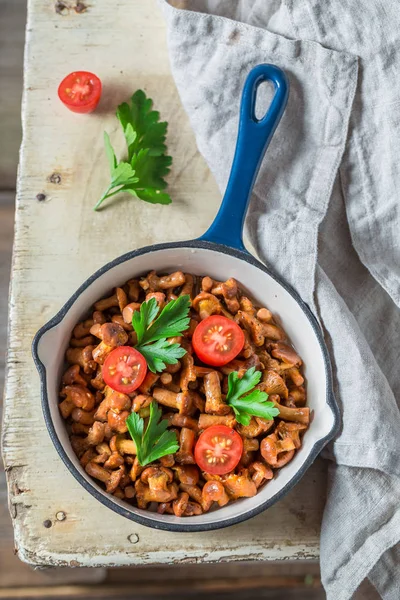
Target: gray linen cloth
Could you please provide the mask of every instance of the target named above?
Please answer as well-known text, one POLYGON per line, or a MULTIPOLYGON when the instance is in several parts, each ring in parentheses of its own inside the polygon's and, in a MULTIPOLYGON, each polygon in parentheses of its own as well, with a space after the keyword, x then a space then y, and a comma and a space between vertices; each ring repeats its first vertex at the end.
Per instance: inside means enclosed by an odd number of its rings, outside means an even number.
POLYGON ((317 0, 200 0, 174 1, 160 0, 167 21, 170 58, 176 85, 196 135, 198 147, 206 159, 222 191, 226 185, 235 146, 241 90, 247 73, 258 63, 269 62, 280 66, 289 75, 291 90, 288 107, 274 137, 256 184, 246 225, 248 238, 260 256, 295 287, 320 319, 333 363, 337 397, 342 415, 342 429, 334 442, 323 453, 329 460, 329 487, 321 534, 321 573, 328 600, 348 600, 367 576, 384 600, 400 600, 400 411, 400 340, 400 5, 398 0, 333 0, 324 3, 317 0))

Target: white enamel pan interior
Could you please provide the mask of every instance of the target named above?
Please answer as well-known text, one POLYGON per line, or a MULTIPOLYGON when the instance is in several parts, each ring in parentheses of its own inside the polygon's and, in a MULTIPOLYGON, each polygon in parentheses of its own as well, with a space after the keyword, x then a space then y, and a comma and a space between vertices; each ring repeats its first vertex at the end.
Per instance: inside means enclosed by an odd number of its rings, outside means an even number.
POLYGON ((263 511, 285 495, 299 480, 324 446, 337 432, 339 425, 339 412, 333 395, 330 361, 320 328, 314 316, 293 288, 258 261, 245 250, 242 243, 242 227, 249 197, 263 155, 285 108, 288 91, 286 77, 280 69, 271 65, 259 65, 250 72, 243 90, 238 141, 231 177, 220 211, 208 232, 199 240, 150 246, 121 256, 99 270, 82 285, 53 319, 40 329, 33 340, 33 356, 41 378, 42 403, 46 424, 53 442, 62 460, 74 476, 95 498, 114 511, 128 518, 150 527, 174 531, 200 531, 221 528, 243 521, 263 511), (233 277, 239 281, 248 295, 260 305, 268 307, 282 324, 291 341, 303 360, 307 385, 308 405, 312 412, 312 421, 304 436, 302 447, 288 465, 276 472, 275 477, 252 498, 245 498, 199 516, 180 518, 171 515, 141 510, 105 492, 83 469, 71 447, 65 425, 58 408, 60 380, 65 367, 64 357, 73 327, 87 315, 90 307, 114 288, 153 269, 160 273, 180 270, 197 275, 208 275, 217 280, 233 277), (256 90, 260 81, 271 80, 275 88, 275 94, 268 112, 263 119, 257 121, 254 112, 256 90), (249 135, 254 159, 244 163, 249 135), (235 185, 239 171, 245 183, 235 185))

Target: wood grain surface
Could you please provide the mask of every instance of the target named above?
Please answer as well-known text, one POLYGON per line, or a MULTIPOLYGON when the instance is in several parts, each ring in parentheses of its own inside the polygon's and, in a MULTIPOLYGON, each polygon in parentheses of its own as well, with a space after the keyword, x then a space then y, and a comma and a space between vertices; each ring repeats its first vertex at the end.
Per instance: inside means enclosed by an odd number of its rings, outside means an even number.
POLYGON ((195 140, 177 94, 169 69, 164 23, 155 0, 90 1, 85 12, 77 13, 69 1, 60 15, 49 0, 29 0, 23 107, 23 136, 17 192, 15 241, 10 304, 10 333, 4 416, 3 451, 8 480, 10 509, 13 522, 16 552, 21 559, 33 565, 105 566, 143 564, 181 564, 220 561, 309 558, 318 557, 319 533, 325 490, 325 467, 319 459, 295 489, 283 500, 262 515, 243 524, 213 533, 182 534, 158 532, 128 521, 99 504, 73 479, 53 448, 41 413, 39 379, 32 361, 30 347, 34 332, 51 318, 86 277, 110 259, 129 250, 154 242, 186 239, 201 234, 214 216, 221 197, 214 181, 196 147, 195 140), (164 207, 143 203, 127 198, 110 203, 105 210, 95 214, 91 208, 107 184, 107 168, 103 145, 103 129, 109 131, 119 151, 123 147, 114 113, 118 103, 127 99, 139 86, 147 91, 164 119, 170 121, 168 144, 175 163, 169 179, 173 205, 164 207), (98 111, 92 115, 72 115, 59 103, 56 94, 58 81, 67 73, 78 68, 94 71, 103 79, 104 93, 98 111), (63 510, 68 517, 61 523, 54 515, 63 510), (35 199, 38 192, 47 196, 43 203, 35 199))

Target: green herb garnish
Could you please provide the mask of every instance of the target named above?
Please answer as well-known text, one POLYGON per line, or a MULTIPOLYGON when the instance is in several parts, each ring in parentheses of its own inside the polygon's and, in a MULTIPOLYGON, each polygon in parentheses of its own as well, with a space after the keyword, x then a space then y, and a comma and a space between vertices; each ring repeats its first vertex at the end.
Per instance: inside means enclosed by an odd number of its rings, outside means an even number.
POLYGON ((179 450, 179 446, 175 432, 171 431, 167 431, 168 424, 168 420, 164 419, 160 420, 162 415, 162 410, 158 407, 157 402, 153 401, 150 405, 150 415, 146 430, 144 432, 144 419, 136 413, 131 413, 126 420, 127 427, 130 434, 136 445, 138 461, 142 467, 166 455, 175 453, 179 450))
POLYGON ((168 343, 167 338, 179 336, 188 328, 190 320, 188 316, 190 305, 190 298, 187 294, 171 301, 163 308, 158 317, 159 308, 154 297, 142 303, 139 311, 133 312, 132 325, 137 335, 137 342, 136 349, 145 357, 149 370, 155 373, 163 371, 167 364, 176 364, 178 359, 182 357, 186 352, 178 343, 168 343))
POLYGON ((254 390, 254 388, 259 382, 261 378, 261 372, 255 371, 255 367, 251 367, 240 380, 237 372, 231 372, 228 377, 228 392, 226 398, 226 402, 234 409, 236 420, 243 425, 248 426, 252 416, 256 416, 270 420, 279 415, 279 409, 275 408, 274 403, 267 401, 268 397, 267 393, 260 390, 254 390))
POLYGON ((165 369, 167 364, 176 364, 178 359, 183 357, 186 352, 178 343, 171 344, 165 339, 161 339, 156 342, 148 345, 137 347, 138 351, 143 355, 146 360, 149 370, 154 373, 161 372, 165 369))
POLYGON ((164 178, 169 172, 172 158, 165 153, 167 149, 165 143, 167 128, 167 122, 160 122, 160 114, 152 109, 152 101, 142 90, 138 90, 131 98, 131 105, 124 103, 118 106, 116 115, 122 127, 128 150, 127 160, 118 162, 107 133, 104 134, 105 148, 109 163, 111 179, 110 184, 93 209, 98 209, 104 200, 121 192, 126 192, 140 199, 151 203, 170 204, 172 199, 164 190, 167 184, 164 178))

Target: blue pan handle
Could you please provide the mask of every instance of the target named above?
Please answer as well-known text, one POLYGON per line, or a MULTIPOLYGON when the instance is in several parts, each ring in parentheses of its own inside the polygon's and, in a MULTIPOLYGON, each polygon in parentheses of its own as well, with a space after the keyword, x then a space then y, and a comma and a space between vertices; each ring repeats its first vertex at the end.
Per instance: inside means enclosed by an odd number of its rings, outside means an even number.
POLYGON ((242 238, 244 222, 250 197, 263 157, 286 107, 289 90, 288 80, 284 72, 279 68, 270 64, 260 64, 251 70, 245 82, 242 95, 237 143, 229 179, 224 197, 219 210, 211 226, 200 239, 218 243, 241 250, 245 250, 242 238), (255 115, 255 108, 258 85, 265 81, 271 81, 275 89, 275 93, 269 108, 264 117, 258 121, 255 115))

